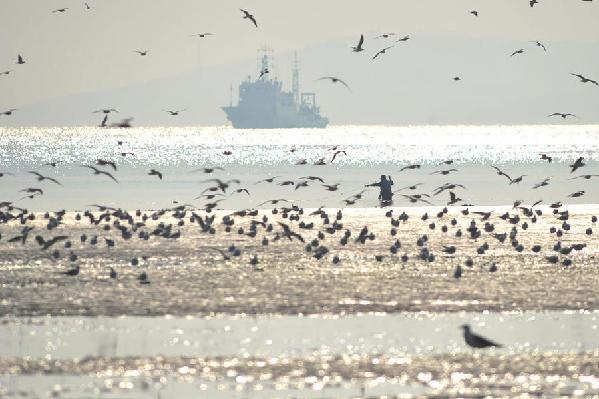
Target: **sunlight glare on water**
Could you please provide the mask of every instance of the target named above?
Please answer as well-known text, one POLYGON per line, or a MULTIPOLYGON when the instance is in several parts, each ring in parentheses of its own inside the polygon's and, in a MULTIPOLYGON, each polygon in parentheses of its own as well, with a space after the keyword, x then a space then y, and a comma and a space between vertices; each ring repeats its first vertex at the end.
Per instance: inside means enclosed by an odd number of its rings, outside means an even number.
POLYGON ((26 166, 55 161, 69 164, 89 162, 97 158, 113 157, 123 151, 135 153, 135 157, 128 157, 126 161, 134 165, 191 165, 210 164, 271 165, 292 164, 302 157, 314 162, 325 155, 334 145, 346 151, 348 156, 339 156, 335 162, 340 165, 372 165, 415 162, 434 163, 450 158, 459 163, 469 162, 484 163, 525 163, 537 161, 539 151, 550 152, 568 160, 581 156, 596 160, 599 152, 599 127, 595 125, 579 126, 536 125, 532 126, 413 126, 399 127, 377 126, 333 126, 326 129, 242 130, 225 127, 189 127, 185 128, 163 127, 123 129, 105 129, 93 127, 61 128, 0 128, 0 166, 26 166), (222 156, 224 150, 233 151, 231 156, 222 156), (122 146, 116 145, 119 140, 124 141, 122 146), (288 151, 292 148, 298 149, 292 154, 288 151))

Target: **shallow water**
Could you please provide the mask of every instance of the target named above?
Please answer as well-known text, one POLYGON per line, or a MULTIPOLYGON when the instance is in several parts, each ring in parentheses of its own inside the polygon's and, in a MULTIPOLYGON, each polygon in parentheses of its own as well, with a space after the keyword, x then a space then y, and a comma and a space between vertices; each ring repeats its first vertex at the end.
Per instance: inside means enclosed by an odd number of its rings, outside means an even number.
POLYGON ((177 398, 200 394, 216 398, 290 398, 299 396, 309 398, 403 397, 422 396, 463 397, 473 395, 566 395, 585 396, 599 394, 598 364, 599 350, 599 312, 526 312, 516 313, 394 314, 390 315, 243 317, 178 318, 174 317, 145 318, 135 317, 105 318, 56 317, 3 319, 0 328, 1 345, 0 362, 0 393, 5 397, 44 397, 48 395, 70 398, 85 396, 139 398, 177 398), (505 345, 503 349, 473 350, 465 346, 458 325, 470 323, 474 330, 505 345))
MULTIPOLYGON (((201 182, 208 178, 240 179, 241 183, 233 188, 247 188, 252 195, 239 194, 223 197, 222 208, 263 207, 262 202, 275 198, 286 198, 303 207, 343 206, 342 200, 364 189, 364 185, 376 181, 381 174, 392 175, 396 182, 395 190, 422 182, 417 190, 398 192, 394 200, 398 206, 426 205, 411 203, 400 194, 431 193, 433 189, 447 182, 460 183, 468 189, 454 189, 463 202, 478 205, 507 205, 518 199, 531 203, 541 199, 547 204, 557 201, 572 203, 598 203, 599 195, 592 180, 568 180, 580 174, 596 174, 599 149, 599 126, 437 126, 407 127, 349 126, 331 127, 323 130, 297 129, 280 131, 238 130, 226 128, 137 128, 128 130, 91 128, 44 128, 0 129, 0 171, 12 171, 16 176, 4 176, 0 200, 12 201, 34 210, 81 209, 94 202, 129 209, 154 209, 171 206, 173 200, 200 207, 207 201, 193 200, 210 184, 201 182), (94 163, 97 158, 114 160, 120 169, 114 173, 120 185, 105 176, 93 176, 91 171, 79 166, 94 163), (278 186, 276 182, 298 179, 307 175, 320 176, 329 184, 341 183, 337 192, 326 191, 317 181, 297 191, 293 186, 278 186), (497 165, 513 177, 527 175, 520 184, 509 185, 506 178, 498 175, 489 165, 497 165), (38 170, 61 181, 62 187, 50 182, 37 182, 27 171, 38 170), (39 187, 46 191, 42 197, 27 200, 19 190, 27 187, 39 187), (571 175, 567 165, 580 156, 585 156, 588 166, 571 175), (226 169, 209 175, 192 170, 220 165, 226 169), (555 158, 552 165, 539 159, 539 152, 546 152, 555 158), (549 176, 551 185, 535 190, 531 187, 549 176), (164 173, 164 180, 146 174, 153 167, 164 173), (420 169, 400 171, 401 167, 417 163, 423 165, 420 169), (273 184, 255 182, 273 176, 282 176, 273 184), (446 176, 432 173, 452 168, 459 170, 446 176), (569 199, 568 194, 585 189, 586 195, 569 199), (334 147, 346 151, 331 162, 334 147), (56 169, 43 165, 48 162, 58 162, 56 169), (455 160, 451 166, 438 164, 449 159, 455 160), (300 159, 307 159, 308 165, 294 165, 300 159), (322 157, 327 165, 312 165, 322 157), (136 155, 121 157, 120 152, 132 152, 136 155), (231 155, 222 155, 226 149, 231 155)), ((356 206, 373 207, 378 205, 376 189, 370 189, 356 206)), ((436 205, 444 205, 448 200, 446 193, 426 199, 436 205)))
POLYGON ((93 357, 180 356, 228 357, 232 356, 298 358, 308 356, 347 355, 351 356, 398 355, 445 355, 471 351, 463 342, 460 325, 471 324, 473 329, 498 341, 506 348, 500 351, 511 354, 534 353, 575 353, 599 350, 599 312, 564 312, 484 313, 432 313, 368 314, 345 316, 332 315, 235 317, 227 316, 201 318, 187 317, 89 317, 5 318, 0 325, 0 357, 20 357, 58 359, 93 357))
POLYGON ((195 396, 217 398, 484 397, 599 396, 598 294, 599 278, 597 228, 590 218, 598 212, 599 194, 595 180, 570 178, 598 172, 599 126, 396 127, 348 126, 320 130, 242 131, 225 128, 144 128, 125 130, 89 128, 0 129, 0 172, 14 172, 1 178, 0 198, 37 211, 88 209, 93 202, 128 209, 157 209, 187 202, 203 209, 207 200, 193 200, 208 186, 207 178, 239 179, 252 195, 227 193, 218 209, 262 208, 256 217, 237 218, 230 233, 220 222, 229 211, 216 211, 215 234, 203 233, 195 222, 171 212, 137 227, 131 240, 123 240, 112 219, 93 225, 69 212, 59 226, 50 231, 42 214, 26 225, 34 228, 27 242, 8 241, 21 234, 23 225, 15 220, 0 225, 0 397, 182 398, 195 396), (405 189, 395 195, 394 218, 405 210, 411 217, 393 230, 390 221, 378 207, 377 189, 368 189, 361 200, 343 211, 343 228, 325 234, 317 245, 330 251, 319 260, 300 241, 275 240, 283 221, 308 242, 331 225, 337 209, 327 209, 332 221, 325 226, 320 217, 303 215, 300 220, 316 224, 313 230, 300 230, 297 222, 270 213, 268 199, 286 198, 285 205, 341 207, 345 199, 359 192, 382 173, 393 175, 397 189, 422 182, 416 190, 405 189), (465 348, 458 325, 472 323, 474 330, 507 346, 503 349, 476 352, 465 348), (432 197, 433 189, 449 181, 467 186, 453 190, 463 203, 474 204, 466 217, 459 206, 437 216, 448 200, 448 192, 432 197), (117 160, 119 184, 80 167, 99 158, 117 160), (542 199, 538 221, 522 214, 513 224, 498 217, 504 212, 517 213, 510 204, 517 199, 529 205, 542 199), (285 178, 297 182, 305 175, 321 176, 328 184, 340 183, 339 190, 331 193, 315 182, 302 189, 275 184, 285 178), (490 211, 494 231, 469 240, 466 233, 472 219, 481 230, 485 222, 474 211, 490 211), (161 222, 182 233, 177 240, 152 235, 147 241, 136 238, 139 231, 152 232, 161 222), (492 233, 509 233, 514 226, 523 251, 517 253, 509 242, 499 243, 492 233), (567 226, 553 215, 547 205, 561 200, 570 212, 567 226), (45 252, 35 241, 34 236, 69 236, 45 252), (256 237, 247 236, 251 222, 267 216, 274 227, 272 233, 259 226, 256 237), (521 183, 511 185, 490 166, 495 164, 512 176, 526 175, 521 183), (23 187, 43 187, 45 195, 31 199, 20 199, 23 187), (432 261, 418 259, 423 246, 415 241, 426 233, 432 261), (364 225, 377 237, 362 244, 354 240, 364 225), (63 183, 36 182, 29 170, 37 170, 63 183), (568 165, 581 155, 588 165, 572 175, 568 165), (426 202, 411 203, 400 194, 428 194, 426 202), (553 247, 560 241, 562 249, 580 243, 581 249, 559 255, 553 247), (58 273, 80 264, 82 272, 75 278, 58 273), (224 166, 212 175, 192 171, 198 167, 224 166), (80 235, 98 236, 98 245, 79 242, 80 235), (151 167, 164 173, 163 181, 146 174, 151 167), (550 176, 550 185, 534 190, 532 185, 550 176), (147 271, 151 284, 140 285, 138 275, 147 271), (334 145, 347 152, 331 162, 334 145), (353 233, 347 245, 339 243, 346 229, 353 233), (552 154, 554 163, 539 160, 539 152, 552 154), (401 166, 419 163, 421 168, 399 172, 401 166), (270 176, 282 176, 272 184, 256 182, 270 176), (443 245, 457 247, 454 255, 442 253, 443 245), (389 252, 396 239, 402 243, 396 255, 389 252), (109 266, 119 272, 116 281, 108 277, 109 266), (226 251, 232 243, 240 251, 237 257, 226 251), (452 168, 459 169, 445 176, 433 172, 452 168), (567 196, 580 189, 586 191, 579 199, 567 196), (457 265, 462 267, 462 278, 453 278, 457 265), (478 253, 482 243, 489 243, 489 250, 478 253), (56 169, 42 165, 47 162, 58 162, 56 169), (67 261, 69 253, 77 254, 77 261, 67 261), (250 266, 251 257, 258 256, 259 264, 250 266), (327 165, 312 165, 322 157, 327 165), (115 240, 115 247, 109 247, 105 239, 115 240), (548 233, 553 226, 564 234, 548 233), (452 166, 438 165, 453 158, 452 166), (294 165, 303 158, 309 165, 294 165), (547 261, 556 254, 558 264, 547 261), (58 249, 58 260, 49 254, 58 249))

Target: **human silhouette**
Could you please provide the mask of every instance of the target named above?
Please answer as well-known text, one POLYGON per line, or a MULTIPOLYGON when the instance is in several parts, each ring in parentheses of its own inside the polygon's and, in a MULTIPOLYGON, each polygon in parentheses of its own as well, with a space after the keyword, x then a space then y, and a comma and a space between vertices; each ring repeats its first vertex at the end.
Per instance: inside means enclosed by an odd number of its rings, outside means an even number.
POLYGON ((374 183, 366 185, 366 187, 373 187, 375 186, 380 187, 380 192, 378 197, 381 202, 392 202, 393 193, 391 187, 394 183, 390 175, 386 176, 381 174, 381 178, 379 182, 374 183))

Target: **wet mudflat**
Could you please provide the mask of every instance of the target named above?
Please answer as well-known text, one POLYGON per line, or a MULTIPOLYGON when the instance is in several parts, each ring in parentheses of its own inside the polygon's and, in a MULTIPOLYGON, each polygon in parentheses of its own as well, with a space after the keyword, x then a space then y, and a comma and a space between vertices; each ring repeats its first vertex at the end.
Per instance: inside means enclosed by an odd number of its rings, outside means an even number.
POLYGON ((0 334, 3 350, 0 356, 0 391, 3 397, 177 398, 200 395, 218 398, 336 398, 373 397, 590 396, 599 395, 597 321, 599 271, 595 265, 599 243, 586 230, 595 228, 593 207, 570 208, 567 230, 547 206, 535 220, 507 207, 470 208, 468 216, 459 208, 406 208, 407 220, 397 220, 404 210, 365 209, 344 210, 337 223, 344 226, 330 230, 338 210, 326 210, 331 220, 325 227, 321 215, 301 214, 301 221, 312 229, 299 228, 299 221, 263 209, 253 216, 237 217, 228 232, 221 219, 232 212, 215 211, 214 232, 204 231, 188 218, 168 212, 138 228, 132 238, 124 241, 112 218, 95 225, 69 211, 58 226, 49 231, 43 214, 37 214, 32 235, 25 243, 8 241, 23 231, 18 220, 2 225, 0 245, 0 311, 3 316, 0 334), (466 347, 457 328, 463 323, 471 324, 474 330, 503 343, 504 349, 474 351, 466 347), (137 239, 140 231, 153 231, 161 224, 172 225, 178 239, 153 235, 147 240, 137 239), (36 233, 47 239, 61 234, 69 237, 44 251, 33 238, 36 233), (280 222, 285 223, 305 241, 286 238, 280 222), (270 232, 262 225, 250 228, 265 216, 274 227, 270 232), (470 236, 472 219, 481 233, 476 239, 470 236), (519 252, 508 236, 515 226, 519 252), (368 239, 356 240, 364 226, 368 226, 368 239), (78 276, 61 274, 79 264, 78 276), (140 284, 139 275, 145 271, 150 284, 140 284), (487 221, 474 211, 492 212, 487 221), (549 230, 553 227, 563 232, 560 238, 549 230), (504 244, 494 235, 508 234, 504 244), (461 278, 454 278, 458 264, 462 270, 461 278), (348 229, 351 233, 344 246, 341 242, 348 229), (110 278, 110 266, 117 272, 117 279, 110 278), (57 261, 51 254, 57 249, 61 255, 57 261), (68 261, 70 253, 78 255, 76 261, 68 261), (443 251, 454 245, 453 255, 443 251), (508 210, 511 218, 500 218, 508 210))
MULTIPOLYGON (((508 238, 500 243, 494 234, 509 234, 515 226, 501 217, 503 210, 490 207, 484 211, 494 211, 487 222, 472 213, 466 216, 455 209, 437 218, 438 207, 427 210, 430 218, 424 222, 420 217, 424 210, 410 210, 409 219, 393 227, 384 210, 347 210, 339 222, 343 227, 326 233, 319 216, 302 215, 302 222, 315 225, 312 229, 300 229, 297 223, 264 210, 254 217, 237 218, 229 233, 219 221, 227 212, 218 211, 214 224, 215 234, 203 232, 194 222, 176 227, 177 219, 166 215, 158 221, 150 221, 137 231, 152 231, 159 223, 172 224, 182 233, 177 240, 151 236, 149 240, 122 239, 112 220, 96 225, 74 219, 75 213, 67 213, 62 224, 49 233, 44 231, 46 220, 41 218, 31 223, 45 239, 58 235, 67 236, 71 246, 67 249, 64 241, 44 252, 31 236, 25 244, 7 241, 23 229, 17 221, 2 226, 0 246, 0 314, 20 316, 37 315, 155 315, 266 314, 349 314, 359 312, 449 312, 460 311, 593 310, 599 308, 599 296, 594 294, 599 282, 599 269, 596 262, 599 242, 585 231, 595 226, 588 211, 570 212, 567 229, 560 238, 550 232, 551 226, 561 231, 563 223, 547 210, 534 223, 523 217, 519 222, 515 239, 522 247, 519 253, 508 238), (253 220, 261 221, 265 215, 275 227, 270 233, 259 225, 254 238, 248 235, 253 220), (303 236, 304 242, 283 237, 279 220, 303 236), (467 231, 473 219, 481 231, 480 237, 471 240, 467 231), (76 277, 60 274, 79 263, 81 272, 76 277), (355 242, 364 225, 373 238, 355 242), (138 275, 145 271, 151 284, 139 284, 138 275), (453 277, 458 264, 464 270, 459 280, 453 277), (453 255, 442 251, 448 245, 457 248, 453 255), (493 232, 484 232, 484 223, 493 223, 493 232), (351 233, 345 246, 340 242, 348 229, 351 233), (109 278, 109 266, 119 274, 116 279, 109 278), (60 261, 52 260, 51 252, 60 251, 60 261), (77 254, 77 262, 68 262, 69 253, 77 254), (308 252, 305 247, 315 239, 319 240, 308 252), (324 247, 326 251, 319 260, 314 257, 324 247), (107 246, 106 239, 116 241, 115 247, 107 246), (84 244, 79 240, 82 233, 89 237, 84 244), (540 245, 539 253, 531 251, 534 245, 540 245), (249 264, 255 255, 258 261, 256 265, 249 264), (96 235, 98 244, 89 244, 96 235), (480 252, 486 242, 488 249, 480 252), (268 245, 261 244, 266 237, 268 245)), ((401 211, 396 210, 393 217, 396 223, 401 211)))

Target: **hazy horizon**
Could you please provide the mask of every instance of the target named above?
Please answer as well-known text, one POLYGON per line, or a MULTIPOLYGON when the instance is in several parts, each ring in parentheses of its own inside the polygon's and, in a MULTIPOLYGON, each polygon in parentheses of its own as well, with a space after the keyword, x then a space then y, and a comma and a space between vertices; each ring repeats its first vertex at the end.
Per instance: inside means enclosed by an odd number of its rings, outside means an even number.
POLYGON ((232 84, 234 103, 237 99, 237 85, 249 75, 256 76, 257 49, 267 46, 274 49, 276 66, 274 73, 290 91, 293 55, 297 51, 300 62, 301 89, 316 92, 318 105, 333 125, 432 125, 599 124, 599 87, 589 83, 584 84, 569 73, 578 73, 599 80, 599 8, 595 2, 541 2, 531 9, 527 1, 438 2, 382 1, 367 7, 355 1, 305 2, 301 5, 277 4, 264 0, 252 2, 236 1, 223 4, 197 4, 191 0, 146 2, 128 0, 115 4, 90 1, 91 11, 74 0, 54 1, 41 5, 33 0, 8 2, 0 19, 0 72, 12 69, 11 75, 0 75, 0 112, 18 107, 13 116, 0 115, 0 126, 97 126, 102 117, 92 111, 106 107, 121 110, 110 121, 133 116, 135 126, 222 126, 228 123, 220 107, 229 104, 232 84), (393 31, 398 39, 409 34, 410 40, 401 42, 376 60, 371 59, 376 52, 394 41, 373 37, 393 31), (352 94, 340 86, 315 80, 322 76, 339 76, 352 87, 352 94), (242 18, 239 8, 249 9, 257 18, 258 28, 242 18), (353 53, 348 46, 355 45, 361 33, 365 35, 364 53, 353 53), (546 117, 555 112, 575 113, 577 118, 546 117), (171 117, 163 109, 185 109, 178 117, 171 117), (17 54, 22 54, 27 64, 15 65, 17 54), (215 33, 204 38, 190 36, 201 32, 215 33), (151 49, 145 58, 134 51, 151 49), (534 44, 537 39, 547 47, 547 52, 534 44), (65 13, 51 11, 63 7, 70 7, 65 13), (517 49, 524 49, 524 53, 509 57, 517 49), (469 14, 477 9, 479 17, 469 14))

